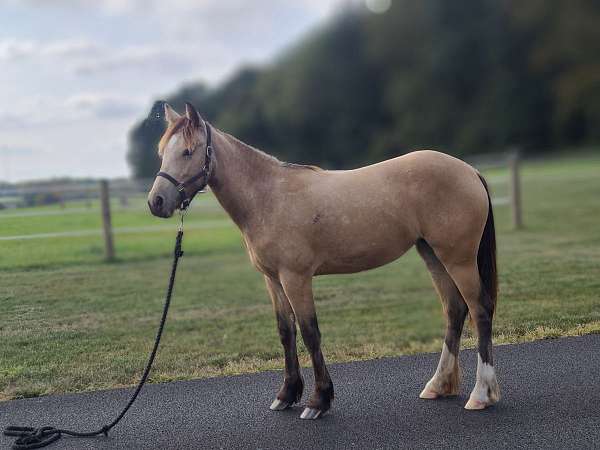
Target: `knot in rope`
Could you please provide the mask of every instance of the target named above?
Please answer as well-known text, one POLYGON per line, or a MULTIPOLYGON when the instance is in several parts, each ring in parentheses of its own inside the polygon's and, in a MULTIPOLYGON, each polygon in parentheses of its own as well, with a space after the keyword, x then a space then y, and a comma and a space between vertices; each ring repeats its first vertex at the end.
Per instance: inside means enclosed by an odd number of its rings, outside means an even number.
POLYGON ((38 428, 28 427, 12 426, 5 429, 4 435, 17 437, 13 445, 12 449, 17 450, 25 450, 39 448, 46 446, 61 438, 61 431, 53 427, 47 426, 38 428))

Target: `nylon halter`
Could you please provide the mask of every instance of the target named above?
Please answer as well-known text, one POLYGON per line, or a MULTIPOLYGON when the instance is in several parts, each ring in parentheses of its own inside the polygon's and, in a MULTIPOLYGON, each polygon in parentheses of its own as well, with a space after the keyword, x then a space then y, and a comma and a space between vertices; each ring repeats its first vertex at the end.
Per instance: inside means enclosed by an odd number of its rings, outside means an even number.
POLYGON ((211 131, 211 127, 209 123, 203 120, 207 134, 205 152, 205 159, 204 164, 200 172, 193 176, 183 182, 179 182, 178 180, 167 173, 162 171, 159 171, 156 176, 164 178, 174 185, 177 190, 181 201, 179 207, 182 210, 186 210, 189 206, 195 195, 205 189, 209 182, 212 168, 211 165, 213 149, 212 146, 211 131), (200 186, 191 196, 187 193, 186 189, 202 178, 203 180, 200 186))

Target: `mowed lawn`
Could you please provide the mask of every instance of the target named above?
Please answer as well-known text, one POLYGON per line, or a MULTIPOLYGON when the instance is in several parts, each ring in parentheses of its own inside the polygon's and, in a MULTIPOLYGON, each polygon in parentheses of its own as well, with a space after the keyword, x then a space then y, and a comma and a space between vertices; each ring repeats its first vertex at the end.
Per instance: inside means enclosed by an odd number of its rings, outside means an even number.
MULTIPOLYGON (((114 207, 114 226, 121 230, 115 237, 118 262, 103 263, 101 236, 64 237, 24 240, 1 240, 8 236, 98 229, 100 225, 98 212, 73 203, 64 210, 45 208, 60 214, 28 216, 18 211, 0 212, 0 399, 124 386, 136 383, 153 341, 165 292, 177 219, 164 221, 150 217, 140 201, 131 211, 114 207), (166 225, 166 229, 139 234, 129 228, 166 225)), ((508 206, 495 207, 499 254, 500 293, 494 331, 496 344, 600 331, 600 156, 588 155, 527 163, 522 170, 525 230, 511 231, 508 206)), ((181 262, 175 294, 161 348, 151 378, 155 382, 282 368, 283 361, 271 306, 261 276, 250 266, 238 232, 210 196, 203 196, 190 213, 184 245, 186 254, 181 262)), ((314 285, 325 356, 330 362, 390 356, 427 351, 440 351, 445 319, 423 263, 413 249, 398 261, 379 269, 355 275, 319 277, 314 285)), ((486 174, 496 196, 506 196, 506 172, 498 170, 486 174)), ((474 345, 471 329, 466 329, 465 347, 474 345)), ((302 365, 308 366, 308 356, 301 345, 302 365)), ((499 371, 510 362, 498 360, 499 371)))

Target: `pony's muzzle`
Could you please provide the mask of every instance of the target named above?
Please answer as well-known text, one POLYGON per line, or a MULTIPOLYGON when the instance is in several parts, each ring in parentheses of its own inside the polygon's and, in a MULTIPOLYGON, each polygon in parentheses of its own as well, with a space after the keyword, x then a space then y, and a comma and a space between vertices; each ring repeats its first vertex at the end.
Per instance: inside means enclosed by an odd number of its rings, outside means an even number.
POLYGON ((173 212, 172 208, 170 209, 167 204, 168 202, 161 194, 150 195, 147 202, 150 210, 153 215, 159 217, 163 218, 167 218, 172 216, 173 212))
POLYGON ((162 218, 169 218, 174 214, 179 202, 179 196, 177 190, 166 180, 159 177, 155 181, 148 195, 147 200, 148 205, 151 212, 154 216, 162 218))

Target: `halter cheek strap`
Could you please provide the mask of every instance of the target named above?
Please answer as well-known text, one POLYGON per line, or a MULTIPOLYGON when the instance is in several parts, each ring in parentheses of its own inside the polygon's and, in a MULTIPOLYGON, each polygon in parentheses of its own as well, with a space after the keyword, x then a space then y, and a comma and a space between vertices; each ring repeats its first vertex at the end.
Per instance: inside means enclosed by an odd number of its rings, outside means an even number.
POLYGON ((180 182, 175 178, 165 172, 161 171, 157 172, 157 177, 161 177, 164 178, 174 185, 180 198, 180 209, 186 210, 196 194, 205 189, 210 179, 212 168, 212 163, 211 165, 213 151, 212 146, 211 131, 211 127, 208 122, 204 121, 205 128, 207 133, 204 164, 200 172, 193 176, 183 182, 180 182), (187 193, 186 189, 201 179, 203 179, 202 183, 198 189, 190 196, 187 193))

